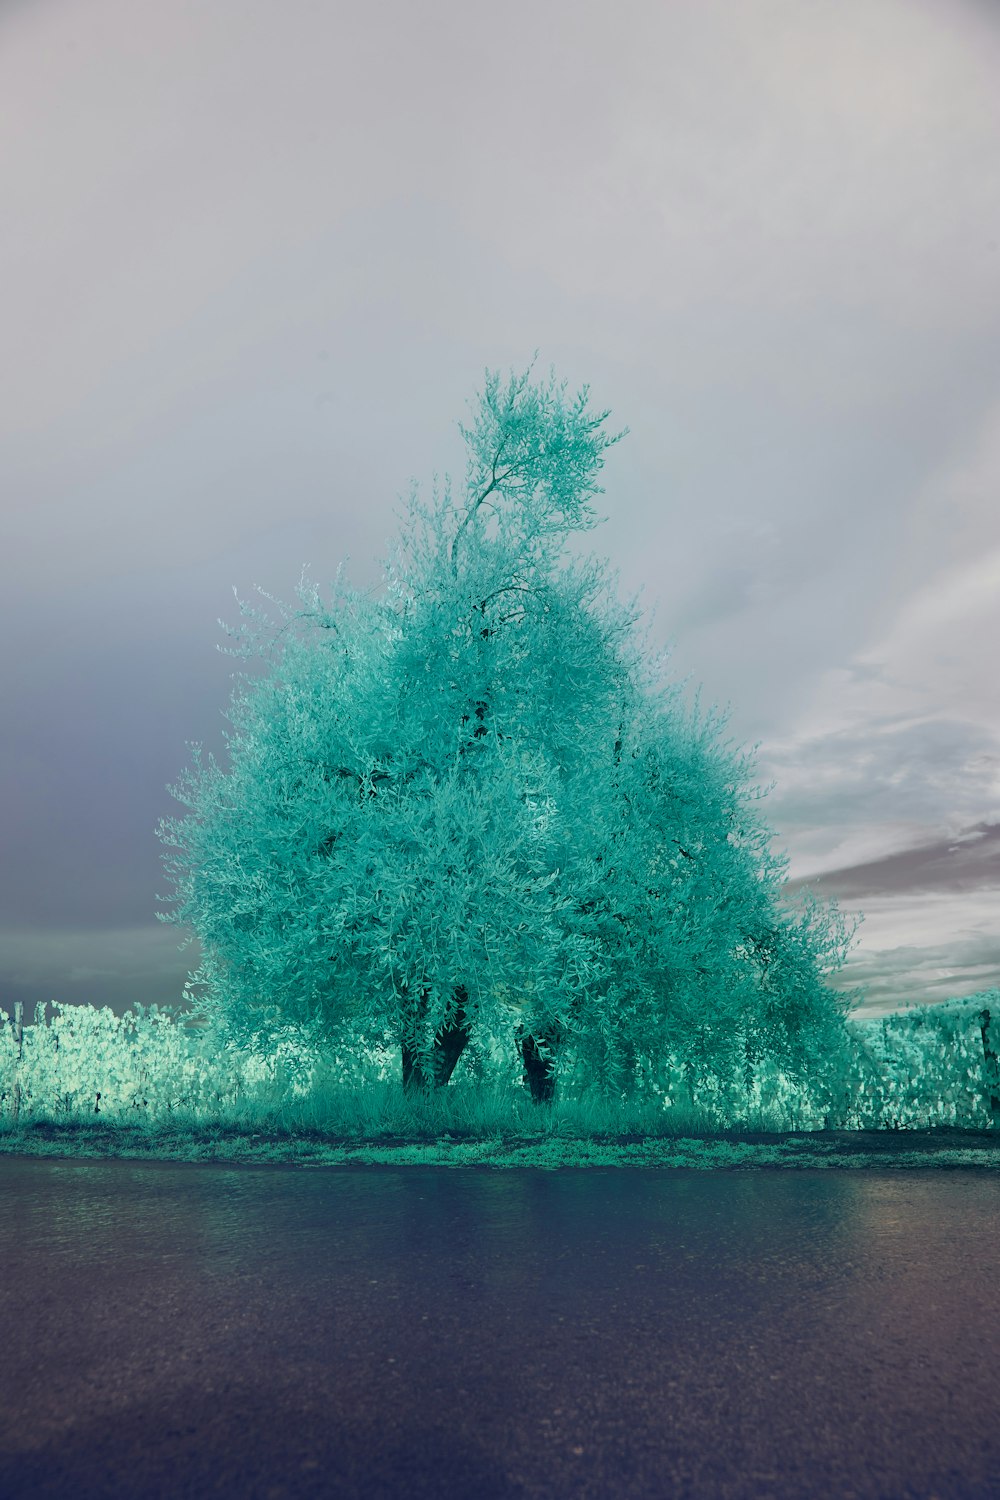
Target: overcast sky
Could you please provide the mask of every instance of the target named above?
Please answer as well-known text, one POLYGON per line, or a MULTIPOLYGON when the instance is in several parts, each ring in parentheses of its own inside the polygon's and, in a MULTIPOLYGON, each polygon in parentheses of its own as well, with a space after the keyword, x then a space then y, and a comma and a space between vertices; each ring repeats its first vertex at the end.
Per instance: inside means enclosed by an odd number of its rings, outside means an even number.
POLYGON ((459 422, 490 368, 550 368, 632 431, 608 456, 598 510, 609 519, 576 549, 609 557, 626 598, 643 584, 656 642, 674 642, 673 670, 731 712, 729 735, 759 748, 759 780, 778 782, 766 805, 792 879, 867 915, 843 980, 862 986, 868 1012, 973 993, 1000 982, 1000 10, 986 0, 572 0, 322 3, 308 1, 0 0, 0 702, 3 706, 0 1002, 177 1003, 199 951, 153 917, 168 889, 155 824, 182 811, 167 792, 199 741, 219 756, 235 662, 215 649, 256 584, 289 601, 304 565, 324 585, 344 557, 354 586, 375 585, 411 479, 465 475, 459 422))

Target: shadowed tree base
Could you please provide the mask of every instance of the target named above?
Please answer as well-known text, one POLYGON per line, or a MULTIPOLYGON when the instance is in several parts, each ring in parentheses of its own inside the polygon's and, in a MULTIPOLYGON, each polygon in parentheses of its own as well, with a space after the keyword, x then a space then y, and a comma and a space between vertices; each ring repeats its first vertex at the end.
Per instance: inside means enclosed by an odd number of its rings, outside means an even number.
MULTIPOLYGON (((469 996, 464 986, 457 986, 455 990, 458 1006, 455 1018, 437 1031, 432 1058, 434 1088, 444 1087, 449 1081, 456 1065, 470 1038, 470 1033, 464 1006, 469 996)), ((403 1087, 406 1093, 429 1092, 431 1087, 418 1054, 404 1041, 401 1046, 403 1087)), ((429 993, 424 989, 421 996, 422 1007, 426 1008, 429 993)))
POLYGON ((524 1065, 524 1079, 529 1088, 532 1100, 535 1104, 552 1103, 555 1093, 555 1071, 554 1060, 541 1057, 535 1038, 530 1035, 524 1035, 519 1027, 518 1038, 518 1046, 524 1065))
MULTIPOLYGON (((468 994, 464 986, 457 986, 454 992, 459 1004, 454 1018, 436 1032, 432 1058, 433 1086, 436 1090, 448 1084, 457 1063, 470 1039, 470 1030, 465 1010, 468 994)), ((535 1037, 523 1034, 523 1027, 518 1027, 517 1046, 523 1062, 523 1077, 534 1104, 550 1103, 554 1100, 556 1079, 554 1059, 541 1057, 535 1037)), ((401 1044, 403 1089, 407 1093, 430 1093, 431 1087, 423 1066, 415 1050, 405 1041, 401 1044)), ((424 990, 421 1001, 426 1005, 428 994, 424 990)))

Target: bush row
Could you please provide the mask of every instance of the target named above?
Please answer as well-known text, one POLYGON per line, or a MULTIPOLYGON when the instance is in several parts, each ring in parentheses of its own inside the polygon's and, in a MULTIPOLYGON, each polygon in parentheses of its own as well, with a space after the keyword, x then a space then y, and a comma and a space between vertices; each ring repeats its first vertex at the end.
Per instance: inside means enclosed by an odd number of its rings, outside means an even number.
MULTIPOLYGON (((106 1008, 52 1004, 52 1018, 40 1004, 18 1047, 11 1017, 0 1009, 0 1118, 57 1119, 99 1115, 118 1121, 128 1119, 161 1120, 181 1113, 206 1120, 265 1099, 303 1099, 322 1086, 351 1090, 399 1076, 399 1051, 355 1053, 348 1045, 320 1054, 300 1029, 286 1026, 265 1044, 259 1037, 240 1048, 167 1009, 136 1007, 121 1017, 106 1008)), ((1000 1124, 995 1056, 1000 1038, 1000 989, 964 999, 911 1008, 879 1019, 848 1019, 849 1048, 842 1065, 811 1092, 794 1085, 768 1061, 759 1064, 752 1079, 700 1076, 668 1057, 642 1088, 665 1110, 693 1107, 720 1128, 764 1118, 774 1129, 955 1127, 981 1129, 1000 1124)), ((560 1076, 563 1097, 575 1094, 571 1065, 560 1076)), ((453 1082, 472 1081, 474 1064, 457 1068, 453 1082)))

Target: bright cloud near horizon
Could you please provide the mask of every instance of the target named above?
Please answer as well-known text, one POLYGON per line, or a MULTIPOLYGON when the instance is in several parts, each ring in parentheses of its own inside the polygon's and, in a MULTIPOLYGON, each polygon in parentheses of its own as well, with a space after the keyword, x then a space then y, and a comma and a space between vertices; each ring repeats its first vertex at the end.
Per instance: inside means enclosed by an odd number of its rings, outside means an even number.
POLYGON ((0 899, 0 1008, 43 1001, 176 1005, 199 951, 154 919, 166 884, 155 823, 181 811, 168 794, 197 741, 220 757, 234 661, 215 649, 256 585, 290 602, 303 565, 324 585, 344 558, 355 587, 377 586, 410 481, 465 475, 458 424, 490 369, 550 368, 631 434, 607 456, 599 526, 573 550, 609 557, 625 598, 642 588, 656 643, 673 642, 672 671, 730 712, 728 735, 758 749, 758 775, 793 892, 805 885, 866 916, 840 984, 861 986, 869 1013, 1000 986, 1000 62, 1000 13, 978 0, 768 0, 476 5, 464 0, 320 6, 301 0, 218 0, 212 7, 147 0, 23 0, 0 9, 0 301, 0 607, 3 716, 0 899))

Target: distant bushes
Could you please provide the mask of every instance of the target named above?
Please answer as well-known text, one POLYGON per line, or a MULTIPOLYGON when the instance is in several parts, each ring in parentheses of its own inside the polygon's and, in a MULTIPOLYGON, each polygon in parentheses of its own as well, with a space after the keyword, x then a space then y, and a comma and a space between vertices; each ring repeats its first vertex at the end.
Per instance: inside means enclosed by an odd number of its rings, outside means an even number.
MULTIPOLYGON (((11 1018, 0 1009, 0 1112, 12 1114, 16 1091, 20 1117, 63 1119, 97 1114, 118 1120, 137 1116, 161 1118, 179 1114, 209 1118, 251 1102, 263 1086, 269 1093, 283 1088, 297 1098, 308 1092, 320 1063, 289 1027, 287 1036, 279 1035, 268 1054, 223 1043, 213 1033, 174 1018, 171 1012, 138 1006, 120 1018, 108 1008, 53 1005, 53 1018, 47 1022, 42 1005, 36 1007, 35 1024, 24 1029, 20 1055, 11 1018)), ((344 1058, 344 1075, 351 1072, 344 1058)))
POLYGON ((766 1059, 757 1063, 751 1083, 737 1076, 726 1087, 668 1061, 650 1087, 662 1097, 665 1106, 696 1105, 720 1128, 756 1119, 774 1130, 838 1128, 873 1129, 909 1129, 942 1126, 981 1130, 1000 1124, 1000 1088, 992 1055, 1000 1049, 1000 989, 931 1006, 918 1006, 880 1018, 847 1019, 849 1046, 837 1065, 828 1059, 812 1090, 798 1088, 766 1059))
POLYGON ((1000 989, 971 997, 899 1012, 880 1019, 848 1022, 855 1042, 851 1068, 843 1080, 844 1124, 861 1128, 881 1128, 946 1125, 980 1129, 1000 1124, 1000 1111, 990 1105, 999 1091, 990 1056, 1000 1040, 1000 989))
MULTIPOLYGON (((254 1040, 240 1047, 167 1011, 139 1006, 121 1018, 106 1008, 54 1005, 51 1021, 40 1005, 19 1046, 10 1016, 0 1009, 0 1122, 95 1118, 150 1123, 182 1119, 190 1127, 281 1103, 353 1096, 375 1085, 391 1089, 399 1072, 399 1051, 355 1053, 349 1045, 318 1052, 305 1033, 289 1025, 263 1050, 254 1040)), ((770 1130, 839 1128, 906 1129, 940 1126, 979 1129, 1000 1125, 1000 1089, 996 1061, 1000 1036, 1000 989, 963 999, 913 1008, 878 1019, 847 1020, 850 1046, 836 1069, 827 1068, 813 1091, 798 1088, 764 1060, 751 1078, 735 1077, 725 1086, 669 1059, 640 1086, 668 1130, 672 1120, 699 1118, 708 1129, 747 1125, 770 1130)), ((479 1081, 463 1059, 452 1081, 473 1096, 479 1081)), ((577 1094, 571 1069, 560 1077, 560 1098, 570 1102, 577 1094)), ((507 1079, 515 1095, 523 1092, 515 1066, 507 1079)))

